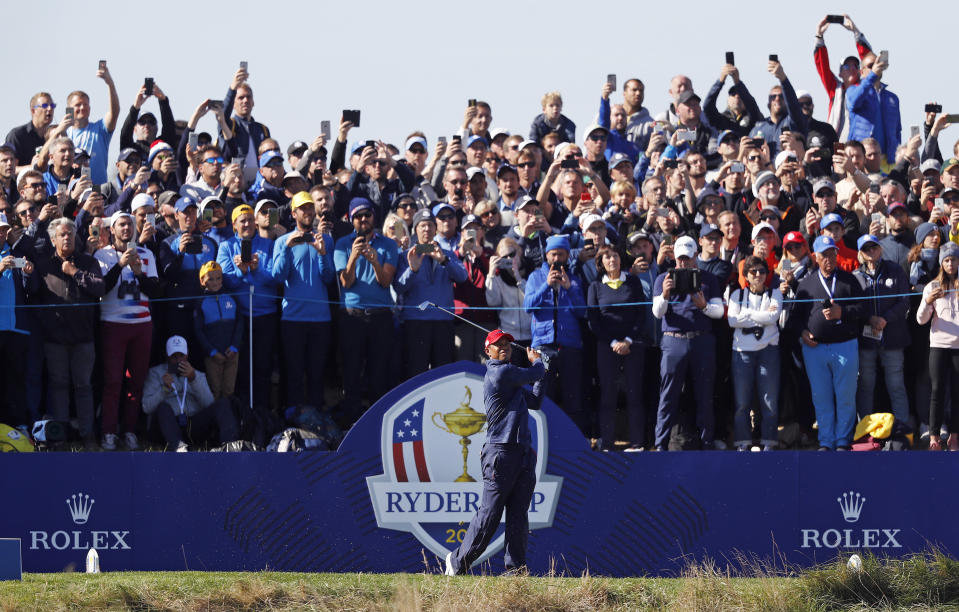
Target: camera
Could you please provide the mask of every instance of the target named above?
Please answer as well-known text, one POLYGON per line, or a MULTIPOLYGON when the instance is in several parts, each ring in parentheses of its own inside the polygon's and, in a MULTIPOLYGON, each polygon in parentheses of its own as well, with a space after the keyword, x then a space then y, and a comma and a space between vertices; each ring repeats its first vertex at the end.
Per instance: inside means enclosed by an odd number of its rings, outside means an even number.
POLYGON ((674 268, 668 272, 669 278, 673 279, 674 287, 672 293, 679 297, 684 297, 698 292, 700 287, 700 271, 696 268, 674 268))

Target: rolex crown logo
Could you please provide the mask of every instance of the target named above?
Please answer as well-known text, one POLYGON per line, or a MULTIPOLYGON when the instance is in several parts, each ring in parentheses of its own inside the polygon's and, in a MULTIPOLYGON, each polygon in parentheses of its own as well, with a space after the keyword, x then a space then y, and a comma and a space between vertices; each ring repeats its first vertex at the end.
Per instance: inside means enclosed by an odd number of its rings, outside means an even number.
POLYGON ((841 497, 836 499, 839 504, 845 521, 850 523, 854 523, 858 521, 866 498, 855 492, 850 491, 847 493, 842 493, 841 497))
POLYGON ((83 493, 78 493, 70 496, 70 498, 65 500, 70 512, 72 520, 78 525, 82 525, 87 522, 95 500, 88 495, 83 493))

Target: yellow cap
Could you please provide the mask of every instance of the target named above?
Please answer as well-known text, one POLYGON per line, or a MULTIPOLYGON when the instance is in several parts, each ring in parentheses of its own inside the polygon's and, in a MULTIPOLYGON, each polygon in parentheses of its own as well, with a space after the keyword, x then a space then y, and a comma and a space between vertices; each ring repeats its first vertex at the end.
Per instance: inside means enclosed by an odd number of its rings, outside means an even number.
POLYGON ((201 279, 206 276, 209 272, 214 271, 218 271, 222 272, 221 266, 215 261, 209 261, 202 265, 199 271, 199 278, 201 279))
POLYGON ((314 202, 311 197, 309 193, 305 191, 301 191, 293 196, 291 203, 291 210, 295 209, 298 207, 307 203, 313 204, 314 202))
POLYGON ((232 214, 232 222, 236 222, 237 218, 243 214, 254 214, 253 208, 248 205, 244 204, 233 209, 232 214))

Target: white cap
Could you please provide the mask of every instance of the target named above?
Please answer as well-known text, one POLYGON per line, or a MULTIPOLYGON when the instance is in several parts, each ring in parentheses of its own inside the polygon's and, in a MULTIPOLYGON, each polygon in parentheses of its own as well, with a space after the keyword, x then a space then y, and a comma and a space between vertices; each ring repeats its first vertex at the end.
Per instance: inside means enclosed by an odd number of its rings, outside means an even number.
POLYGON ((109 219, 108 223, 108 227, 112 228, 115 223, 122 217, 129 217, 132 223, 134 221, 133 216, 129 213, 121 211, 116 211, 109 219))
POLYGON ((783 163, 789 160, 798 161, 798 157, 794 152, 790 151, 780 151, 777 155, 774 162, 775 168, 778 170, 783 163))
POLYGON ((206 207, 213 202, 220 202, 222 206, 222 201, 221 199, 211 195, 206 197, 200 202, 198 207, 201 214, 202 214, 206 207))
POLYGON ((0 227, 10 227, 10 224, 5 213, 0 212, 0 227))
POLYGON ((466 172, 468 180, 472 180, 477 174, 485 175, 484 171, 481 167, 473 166, 467 169, 466 172))
POLYGON ((504 128, 493 128, 490 132, 490 139, 493 140, 497 137, 501 135, 510 136, 510 132, 504 128))
POLYGON ((268 198, 263 198, 258 201, 254 209, 254 213, 258 214, 265 205, 271 204, 275 207, 278 207, 278 203, 273 200, 268 198))
POLYGON ((188 348, 186 339, 181 336, 172 336, 167 340, 166 347, 167 356, 171 356, 176 353, 188 354, 188 348))
POLYGON ((766 222, 761 222, 753 226, 751 234, 751 239, 755 240, 759 234, 763 229, 769 229, 775 236, 776 232, 774 227, 770 224, 766 222))
POLYGON ((580 226, 582 230, 586 230, 591 226, 598 221, 605 224, 605 223, 600 215, 593 213, 589 213, 582 216, 580 220, 580 226))
POLYGON ((554 147, 553 154, 554 159, 560 159, 563 153, 567 147, 569 147, 571 143, 565 142, 561 142, 554 147))
POLYGON ((134 212, 138 209, 145 206, 151 206, 155 207, 156 203, 152 196, 146 193, 142 193, 135 195, 131 202, 131 212, 134 212))
POLYGON ((695 257, 698 251, 696 243, 690 236, 682 236, 675 242, 673 250, 675 256, 678 257, 683 256, 691 258, 695 257))
POLYGON ((795 91, 797 99, 802 99, 800 98, 807 97, 812 98, 811 94, 809 91, 800 89, 795 91))
POLYGON ((537 144, 534 140, 527 139, 520 142, 518 149, 520 151, 524 150, 526 147, 530 146, 534 146, 537 144))
POLYGON ((412 136, 406 140, 405 145, 405 150, 408 151, 412 145, 416 144, 420 144, 424 149, 427 149, 427 143, 426 139, 420 136, 412 136))

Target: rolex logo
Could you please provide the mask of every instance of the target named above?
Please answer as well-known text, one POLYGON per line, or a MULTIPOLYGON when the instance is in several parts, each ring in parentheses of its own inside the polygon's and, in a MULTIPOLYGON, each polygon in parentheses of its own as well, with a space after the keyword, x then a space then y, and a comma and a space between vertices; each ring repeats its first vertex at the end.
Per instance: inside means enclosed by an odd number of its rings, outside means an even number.
POLYGON ((857 493, 851 491, 844 493, 837 500, 841 508, 844 520, 850 523, 854 523, 858 521, 866 498, 857 493))
POLYGON ((91 499, 89 495, 82 493, 70 495, 70 499, 65 500, 70 512, 72 520, 78 525, 82 525, 87 522, 95 500, 91 499))

